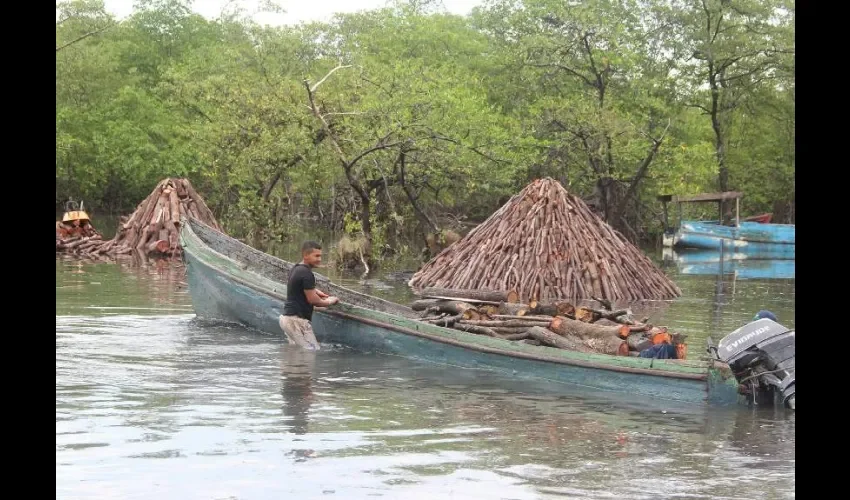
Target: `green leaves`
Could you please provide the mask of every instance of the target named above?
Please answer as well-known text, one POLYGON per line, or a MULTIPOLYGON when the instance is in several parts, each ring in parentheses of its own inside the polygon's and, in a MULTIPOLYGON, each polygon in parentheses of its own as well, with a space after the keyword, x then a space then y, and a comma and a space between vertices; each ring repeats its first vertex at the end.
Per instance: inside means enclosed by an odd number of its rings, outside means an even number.
POLYGON ((690 193, 716 189, 718 169, 717 136, 710 114, 714 97, 730 187, 746 192, 745 209, 768 210, 772 202, 794 196, 793 4, 747 0, 668 1, 594 0, 567 2, 552 0, 494 0, 466 18, 444 13, 428 2, 398 2, 387 8, 336 16, 329 22, 261 28, 236 12, 211 22, 192 12, 187 1, 145 0, 128 20, 118 22, 106 13, 100 0, 78 0, 58 5, 57 47, 75 41, 57 53, 56 119, 57 197, 82 197, 94 208, 132 209, 162 176, 189 176, 230 231, 282 233, 288 216, 309 215, 337 228, 375 228, 377 241, 392 242, 395 235, 416 229, 431 231, 460 216, 485 217, 535 176, 555 175, 581 196, 599 198, 614 222, 624 216, 637 230, 653 228, 636 215, 638 206, 654 206, 657 193, 690 193), (314 92, 317 109, 330 128, 334 142, 311 110, 304 79, 314 85, 340 65, 314 92), (365 225, 362 198, 353 186, 359 183, 368 195, 369 217, 365 225), (715 93, 707 79, 709 60, 715 69, 715 93), (706 15, 713 19, 715 31, 706 31, 706 15))

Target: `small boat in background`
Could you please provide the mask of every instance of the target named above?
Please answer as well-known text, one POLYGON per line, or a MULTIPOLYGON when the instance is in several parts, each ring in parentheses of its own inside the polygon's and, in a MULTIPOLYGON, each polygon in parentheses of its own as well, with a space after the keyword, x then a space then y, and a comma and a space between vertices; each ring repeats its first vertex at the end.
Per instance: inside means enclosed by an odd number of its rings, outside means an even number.
POLYGON ((771 213, 762 214, 748 217, 743 219, 743 221, 748 222, 755 222, 765 224, 771 222, 773 214, 771 213))
POLYGON ((769 213, 741 219, 739 212, 742 193, 736 192, 725 192, 721 193, 708 193, 684 197, 667 195, 659 197, 664 207, 665 230, 662 244, 667 247, 728 251, 739 258, 774 259, 795 259, 795 226, 791 224, 778 224, 770 223, 773 215, 769 213), (687 203, 707 203, 718 203, 720 219, 715 221, 684 220, 682 216, 682 204, 687 203), (678 228, 670 227, 667 205, 670 202, 676 203, 678 210, 678 228), (735 209, 734 218, 728 213, 722 214, 723 203, 735 200, 735 209))

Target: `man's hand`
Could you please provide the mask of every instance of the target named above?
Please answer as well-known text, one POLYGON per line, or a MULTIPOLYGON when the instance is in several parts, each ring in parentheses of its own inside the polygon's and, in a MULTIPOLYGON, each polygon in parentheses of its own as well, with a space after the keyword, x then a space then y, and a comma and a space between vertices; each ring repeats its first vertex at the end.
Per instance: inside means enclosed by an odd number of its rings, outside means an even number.
POLYGON ((322 291, 318 289, 314 289, 316 290, 316 294, 320 297, 319 298, 325 299, 325 298, 329 297, 329 295, 322 291))
POLYGON ((339 303, 339 298, 334 296, 327 296, 326 294, 326 299, 325 299, 328 303, 328 305, 333 305, 339 303))

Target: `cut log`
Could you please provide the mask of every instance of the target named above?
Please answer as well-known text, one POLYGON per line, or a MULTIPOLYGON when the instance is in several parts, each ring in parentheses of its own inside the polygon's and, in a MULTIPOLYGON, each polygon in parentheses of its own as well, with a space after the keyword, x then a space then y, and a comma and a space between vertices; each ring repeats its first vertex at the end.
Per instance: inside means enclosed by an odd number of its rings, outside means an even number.
POLYGON ((550 316, 545 316, 539 315, 535 316, 515 315, 505 315, 498 314, 491 316, 490 320, 511 320, 534 321, 541 321, 550 322, 553 318, 550 316))
POLYGON ((592 349, 582 343, 580 339, 570 336, 565 337, 554 333, 546 328, 540 327, 532 327, 526 332, 531 337, 545 345, 573 351, 591 353, 592 349))
POLYGON ((502 334, 501 337, 506 340, 516 341, 517 340, 522 340, 530 338, 530 334, 526 331, 525 332, 510 334, 502 334))
POLYGON ((195 218, 201 219, 201 217, 198 211, 197 206, 194 202, 190 200, 186 207, 189 214, 190 215, 195 218))
POLYGON ((183 179, 179 179, 175 182, 176 191, 179 199, 185 198, 188 196, 188 192, 186 188, 186 181, 183 179))
POLYGON ((631 318, 633 312, 629 309, 620 309, 613 311, 602 310, 587 308, 600 319, 605 319, 623 324, 633 324, 634 322, 631 318), (627 323, 626 321, 630 321, 632 323, 627 323))
POLYGON ((471 333, 493 337, 499 337, 499 335, 491 329, 486 327, 481 326, 469 325, 461 323, 455 323, 453 326, 454 329, 466 332, 471 333))
POLYGON ((180 219, 180 214, 179 207, 180 205, 177 192, 176 190, 171 190, 169 194, 169 198, 171 221, 174 223, 179 223, 180 219))
POLYGON ((599 298, 595 296, 590 297, 595 301, 601 304, 605 311, 612 311, 613 309, 613 305, 611 301, 607 299, 599 298))
POLYGON ((195 190, 189 181, 184 179, 184 183, 190 198, 193 200, 193 204, 198 213, 199 217, 205 223, 218 230, 221 230, 212 213, 203 201, 203 199, 195 190))
POLYGON ((150 221, 152 223, 156 223, 161 221, 163 217, 163 212, 168 202, 168 194, 162 193, 157 201, 152 218, 150 221))
POLYGON ((419 300, 427 300, 431 299, 447 301, 451 301, 466 302, 471 304, 484 305, 498 305, 498 303, 493 301, 487 301, 476 299, 469 299, 460 297, 442 296, 435 296, 424 299, 419 300))
POLYGON ((571 303, 564 301, 545 303, 534 301, 529 301, 527 314, 531 315, 564 316, 573 316, 575 313, 575 308, 571 303))
POLYGON ((480 314, 489 317, 491 317, 498 314, 499 310, 498 306, 487 304, 489 305, 482 305, 477 308, 480 314))
POLYGON ((158 239, 147 244, 146 249, 146 253, 150 254, 153 253, 157 253, 164 254, 168 253, 169 248, 169 244, 167 240, 158 239))
POLYGON ((464 311, 475 308, 470 304, 465 302, 434 299, 421 299, 411 303, 411 308, 415 311, 421 311, 429 309, 435 310, 452 314, 463 314, 464 311))
POLYGON ((653 345, 652 340, 650 339, 642 333, 631 333, 627 338, 627 344, 630 350, 637 351, 641 351, 653 345))
POLYGON ((427 298, 454 297, 460 299, 470 299, 488 302, 511 302, 510 298, 516 301, 517 295, 515 291, 501 291, 468 289, 453 289, 432 287, 428 287, 417 293, 417 295, 427 298))
POLYGON ((456 314, 458 315, 448 316, 440 319, 429 321, 429 323, 439 326, 448 327, 454 326, 453 325, 462 318, 462 314, 456 314))
POLYGON ((617 337, 625 330, 624 338, 628 336, 629 331, 629 327, 625 325, 619 327, 611 326, 605 326, 586 323, 561 316, 553 318, 549 325, 549 329, 561 336, 565 336, 574 335, 584 339, 595 338, 617 337))
POLYGON ((168 228, 169 234, 168 241, 169 243, 169 247, 176 250, 180 250, 179 243, 179 231, 178 226, 173 223, 170 223, 168 228))
POLYGON ((476 309, 472 308, 463 311, 461 318, 464 320, 480 320, 482 316, 476 309))
POLYGON ((522 316, 526 313, 528 309, 528 305, 519 303, 513 303, 503 302, 498 305, 498 310, 499 314, 506 315, 513 315, 522 316))
POLYGON ((527 330, 529 327, 487 327, 493 329, 497 333, 501 335, 509 335, 521 333, 527 330))
POLYGON ((592 309, 584 307, 580 307, 575 310, 574 316, 576 320, 586 323, 592 323, 600 319, 600 315, 596 313, 592 309))
POLYGON ((609 337, 595 338, 587 339, 583 342, 595 352, 603 354, 628 356, 628 345, 625 341, 617 337, 609 337))
POLYGON ((523 327, 528 328, 536 326, 540 326, 547 327, 551 321, 549 319, 541 320, 526 320, 480 320, 476 321, 472 320, 465 320, 461 323, 472 325, 491 327, 523 327))

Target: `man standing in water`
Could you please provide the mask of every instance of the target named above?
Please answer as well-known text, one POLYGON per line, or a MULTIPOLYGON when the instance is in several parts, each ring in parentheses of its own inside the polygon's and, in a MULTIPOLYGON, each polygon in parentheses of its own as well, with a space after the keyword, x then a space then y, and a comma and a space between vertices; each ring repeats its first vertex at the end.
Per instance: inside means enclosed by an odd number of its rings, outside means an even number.
POLYGON ((330 296, 316 288, 316 279, 311 269, 320 266, 322 257, 322 249, 320 244, 314 241, 305 241, 301 247, 302 261, 295 265, 290 272, 287 288, 287 299, 285 303, 283 314, 279 317, 279 323, 290 344, 296 344, 307 349, 316 350, 320 348, 312 329, 311 321, 314 306, 319 307, 326 307, 340 302, 337 297, 330 296))

